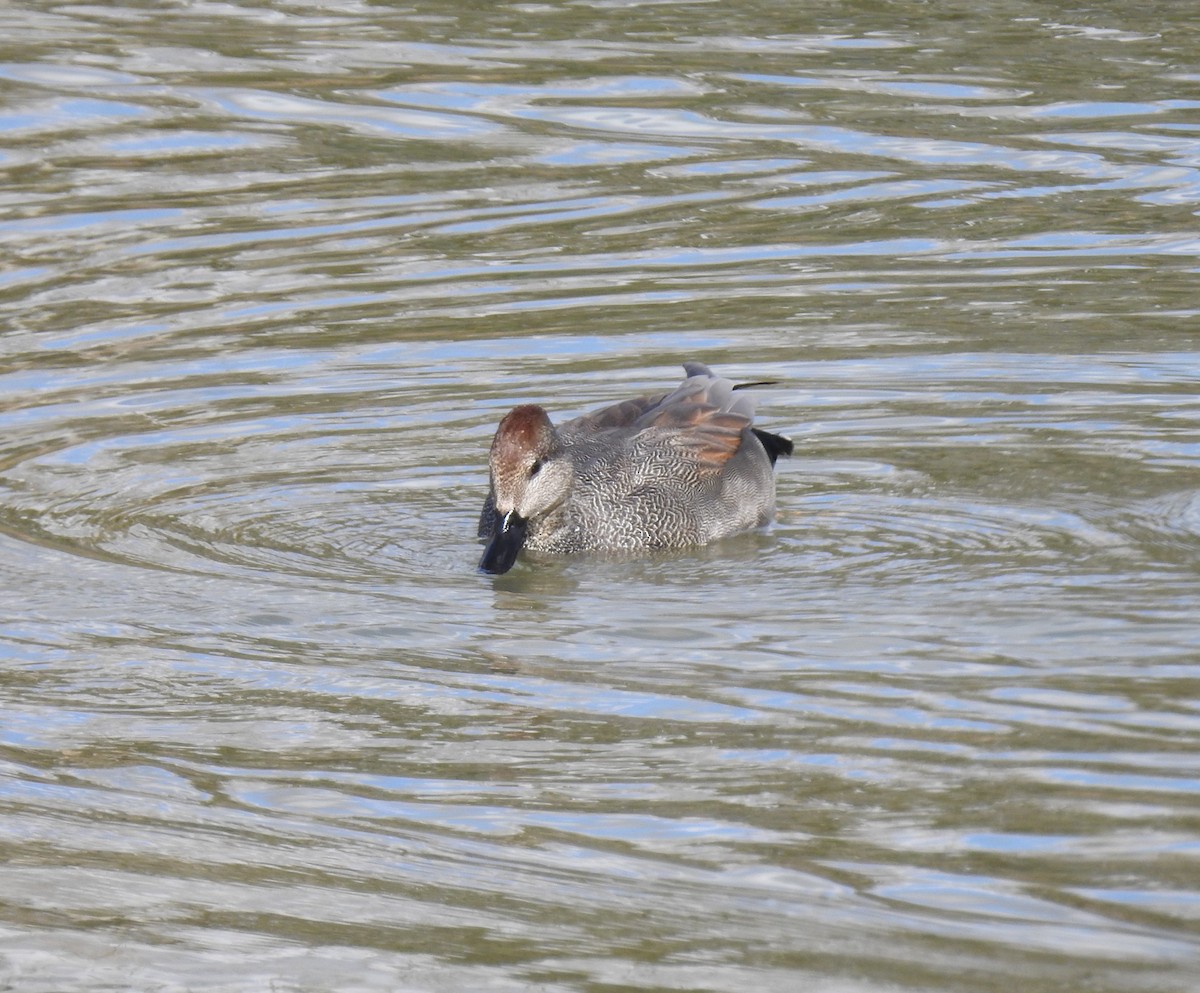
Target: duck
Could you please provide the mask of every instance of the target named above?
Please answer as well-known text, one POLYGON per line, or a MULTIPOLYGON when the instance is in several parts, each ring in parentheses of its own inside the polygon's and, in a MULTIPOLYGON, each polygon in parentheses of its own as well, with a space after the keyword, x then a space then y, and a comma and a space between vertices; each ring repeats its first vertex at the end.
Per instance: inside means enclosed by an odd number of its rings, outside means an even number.
POLYGON ((478 566, 481 572, 499 576, 513 567, 523 549, 562 555, 697 546, 769 523, 775 508, 775 463, 781 455, 792 455, 794 445, 788 438, 754 427, 754 400, 746 388, 772 384, 768 381, 738 384, 721 377, 700 362, 684 362, 685 380, 671 392, 625 400, 554 426, 543 406, 525 403, 512 409, 499 423, 489 450, 489 490, 480 515, 477 534, 486 544, 478 566))

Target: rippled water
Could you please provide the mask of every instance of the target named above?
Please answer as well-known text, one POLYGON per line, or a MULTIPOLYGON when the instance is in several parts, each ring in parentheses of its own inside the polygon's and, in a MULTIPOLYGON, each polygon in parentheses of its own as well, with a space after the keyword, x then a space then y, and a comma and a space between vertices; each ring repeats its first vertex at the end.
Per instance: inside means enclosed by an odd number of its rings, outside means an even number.
POLYGON ((775 3, 335 4, 277 1, 156 5, 12 4, 0 11, 0 329, 0 988, 16 990, 494 990, 1133 991, 1200 990, 1200 305, 1199 26, 1187 3, 1098 6, 775 3), (691 552, 613 561, 530 559, 499 580, 474 572, 486 444, 505 409, 532 399, 565 416, 671 384, 693 357, 733 377, 778 380, 759 394, 763 426, 793 436, 773 528, 691 552))

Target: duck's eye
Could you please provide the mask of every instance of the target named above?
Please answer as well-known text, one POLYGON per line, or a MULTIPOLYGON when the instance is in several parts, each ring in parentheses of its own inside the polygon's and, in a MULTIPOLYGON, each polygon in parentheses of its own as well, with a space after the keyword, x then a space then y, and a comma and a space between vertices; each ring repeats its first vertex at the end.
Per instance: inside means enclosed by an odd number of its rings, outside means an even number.
POLYGON ((529 471, 529 475, 531 478, 539 473, 543 465, 542 459, 535 459, 531 465, 529 471))

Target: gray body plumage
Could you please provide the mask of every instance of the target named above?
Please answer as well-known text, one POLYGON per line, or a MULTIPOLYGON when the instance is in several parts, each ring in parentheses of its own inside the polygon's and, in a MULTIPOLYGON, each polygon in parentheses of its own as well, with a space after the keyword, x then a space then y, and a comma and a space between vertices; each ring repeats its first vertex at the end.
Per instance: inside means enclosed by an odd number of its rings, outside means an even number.
MULTIPOLYGON (((687 377, 677 389, 662 396, 634 399, 570 420, 556 429, 547 426, 530 476, 553 464, 557 503, 525 520, 524 547, 544 552, 565 553, 700 545, 768 522, 773 512, 775 499, 773 463, 776 455, 791 450, 790 441, 752 429, 753 400, 699 363, 686 363, 687 377)), ((502 525, 502 516, 518 505, 505 497, 506 461, 495 454, 503 422, 493 447, 492 484, 479 521, 479 536, 490 539, 502 525)))

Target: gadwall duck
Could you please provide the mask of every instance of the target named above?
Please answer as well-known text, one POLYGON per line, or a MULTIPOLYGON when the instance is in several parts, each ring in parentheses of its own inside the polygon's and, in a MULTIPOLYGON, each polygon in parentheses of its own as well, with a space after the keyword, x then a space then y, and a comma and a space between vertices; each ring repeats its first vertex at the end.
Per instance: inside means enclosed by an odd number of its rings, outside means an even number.
POLYGON ((735 384, 712 373, 704 364, 684 363, 687 376, 677 389, 663 395, 628 400, 571 420, 555 429, 542 406, 516 406, 499 424, 489 453, 490 489, 479 520, 479 536, 488 542, 478 568, 497 575, 510 570, 522 548, 555 553, 695 546, 767 523, 773 513, 775 494, 773 467, 778 456, 793 453, 791 440, 753 427, 753 400, 740 388, 764 383, 735 384))

